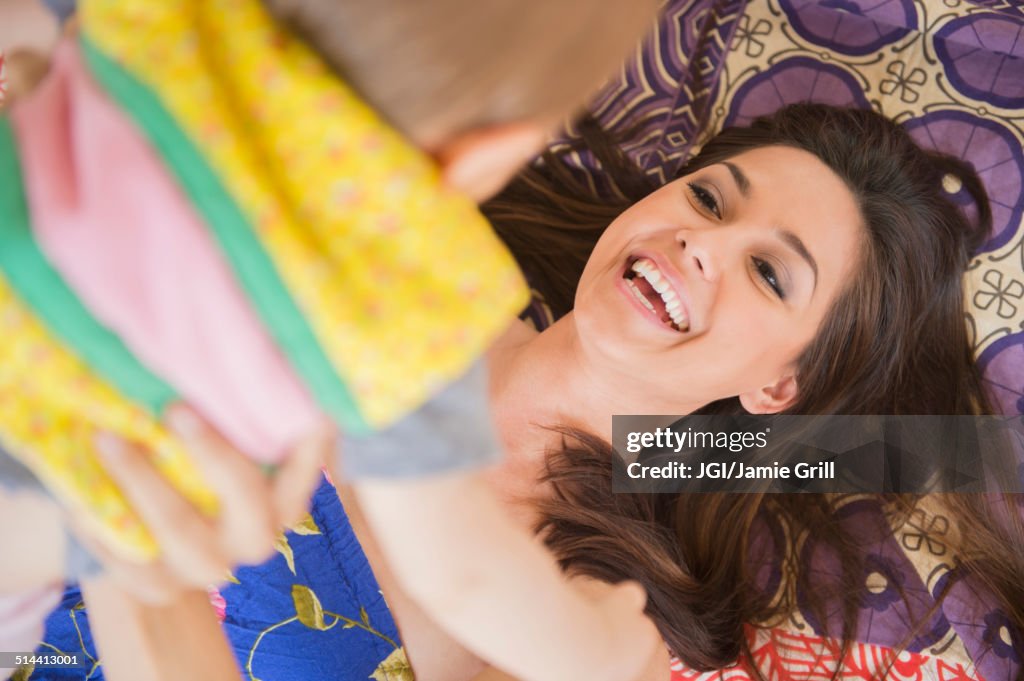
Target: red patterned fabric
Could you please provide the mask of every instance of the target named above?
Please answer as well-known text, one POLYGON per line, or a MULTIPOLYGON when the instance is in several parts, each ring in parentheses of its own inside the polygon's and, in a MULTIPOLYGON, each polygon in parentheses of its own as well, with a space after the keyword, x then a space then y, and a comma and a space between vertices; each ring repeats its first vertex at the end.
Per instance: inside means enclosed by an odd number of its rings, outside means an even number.
MULTIPOLYGON (((889 647, 858 642, 852 643, 846 654, 841 656, 841 643, 837 640, 791 632, 780 628, 763 630, 751 630, 749 637, 753 658, 764 679, 768 681, 830 681, 841 658, 840 679, 862 679, 867 681, 884 677, 892 681, 986 681, 976 671, 942 657, 906 651, 899 653, 889 647)), ((678 659, 673 659, 671 667, 671 681, 757 681, 758 677, 745 662, 714 672, 700 672, 689 668, 678 659)))

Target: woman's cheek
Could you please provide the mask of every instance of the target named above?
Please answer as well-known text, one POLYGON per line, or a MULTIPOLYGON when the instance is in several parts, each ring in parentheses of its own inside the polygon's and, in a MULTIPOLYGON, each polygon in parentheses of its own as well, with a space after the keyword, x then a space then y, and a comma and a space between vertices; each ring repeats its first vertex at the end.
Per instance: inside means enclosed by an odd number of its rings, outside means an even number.
POLYGON ((765 363, 775 364, 774 360, 777 356, 788 355, 785 349, 790 344, 791 338, 788 331, 769 315, 759 314, 755 312, 737 316, 727 324, 719 324, 717 330, 721 332, 716 343, 719 349, 717 354, 724 358, 733 357, 735 363, 755 366, 765 363))

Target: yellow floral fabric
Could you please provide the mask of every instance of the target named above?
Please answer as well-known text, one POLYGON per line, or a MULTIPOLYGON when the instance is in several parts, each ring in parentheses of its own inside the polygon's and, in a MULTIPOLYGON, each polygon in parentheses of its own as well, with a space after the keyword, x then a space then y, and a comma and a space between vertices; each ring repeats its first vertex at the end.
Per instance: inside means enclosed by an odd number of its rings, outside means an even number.
POLYGON ((444 189, 434 165, 387 126, 307 48, 274 25, 257 0, 202 1, 92 0, 81 7, 82 29, 98 45, 153 90, 201 151, 241 208, 370 427, 385 426, 424 401, 441 386, 463 372, 529 298, 515 263, 471 202, 444 189))
MULTIPOLYGON (((79 8, 81 30, 88 44, 150 90, 197 150, 240 211, 329 364, 353 404, 354 423, 370 432, 396 421, 462 373, 525 304, 529 296, 516 264, 471 201, 444 188, 434 163, 393 131, 306 47, 274 24, 257 0, 85 0, 79 8)), ((151 558, 158 550, 143 524, 100 465, 91 439, 98 430, 109 430, 150 449, 158 467, 184 495, 203 509, 212 512, 216 503, 180 446, 143 407, 119 392, 45 327, 5 283, 0 282, 0 417, 5 422, 4 444, 57 494, 85 513, 111 547, 128 558, 151 558)), ((295 367, 286 347, 290 328, 270 329, 295 367)), ((246 273, 235 272, 251 295, 246 273)))
POLYGON ((0 276, 0 358, 0 420, 4 425, 4 446, 25 463, 60 497, 66 500, 74 511, 88 509, 81 519, 90 524, 99 537, 132 558, 143 559, 155 555, 158 546, 101 465, 92 439, 99 430, 114 432, 147 448, 157 469, 189 500, 208 513, 216 509, 216 500, 201 483, 200 475, 181 447, 148 413, 123 397, 50 335, 48 331, 20 302, 4 278, 0 276))

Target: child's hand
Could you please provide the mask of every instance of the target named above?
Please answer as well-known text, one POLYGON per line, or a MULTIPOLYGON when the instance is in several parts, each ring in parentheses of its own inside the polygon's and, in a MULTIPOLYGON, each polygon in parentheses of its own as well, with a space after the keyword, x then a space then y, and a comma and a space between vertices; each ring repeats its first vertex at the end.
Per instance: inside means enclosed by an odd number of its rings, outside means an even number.
POLYGON ((78 528, 105 567, 118 577, 122 586, 148 602, 165 602, 182 588, 202 587, 222 581, 236 564, 261 562, 272 554, 275 540, 282 527, 299 520, 318 481, 325 454, 330 448, 331 436, 321 433, 310 436, 295 446, 271 479, 255 463, 242 455, 190 409, 175 406, 168 415, 168 424, 185 444, 205 478, 219 498, 220 516, 210 519, 198 511, 162 478, 138 446, 105 433, 97 437, 97 445, 106 459, 108 470, 162 548, 158 561, 144 566, 118 559, 88 537, 88 529, 78 528))

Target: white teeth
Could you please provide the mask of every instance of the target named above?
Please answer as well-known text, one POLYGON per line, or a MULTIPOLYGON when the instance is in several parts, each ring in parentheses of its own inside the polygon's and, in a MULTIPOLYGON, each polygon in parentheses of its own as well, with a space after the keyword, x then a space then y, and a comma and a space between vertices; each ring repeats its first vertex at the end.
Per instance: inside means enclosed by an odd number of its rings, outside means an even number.
MULTIPOLYGON (((679 330, 684 332, 689 330, 689 321, 682 308, 682 302, 679 297, 651 260, 644 258, 636 261, 632 264, 631 269, 640 276, 644 278, 661 297, 672 322, 679 330)), ((649 311, 656 312, 653 306, 633 283, 629 281, 631 291, 645 306, 649 311)))
POLYGON ((646 308, 652 312, 657 312, 653 306, 636 286, 631 281, 627 281, 628 284, 632 293, 646 308))
POLYGON ((655 269, 654 264, 649 260, 641 259, 634 262, 631 269, 636 272, 645 275, 655 269))
POLYGON ((689 322, 685 315, 684 316, 679 308, 668 309, 669 317, 679 330, 685 332, 689 330, 689 322))

